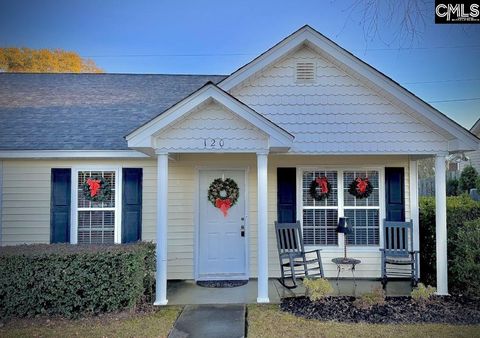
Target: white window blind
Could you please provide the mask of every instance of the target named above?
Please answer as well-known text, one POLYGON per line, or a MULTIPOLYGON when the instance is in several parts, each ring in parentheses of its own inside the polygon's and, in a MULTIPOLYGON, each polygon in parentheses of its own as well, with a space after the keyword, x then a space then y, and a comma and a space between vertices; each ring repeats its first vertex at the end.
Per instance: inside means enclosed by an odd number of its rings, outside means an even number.
POLYGON ((337 245, 338 241, 338 237, 336 231, 338 216, 338 184, 336 171, 328 171, 317 170, 313 171, 304 171, 302 179, 302 190, 303 236, 305 245, 337 245), (329 197, 321 201, 317 201, 310 196, 310 186, 312 181, 319 177, 326 176, 331 185, 331 193, 329 197))
POLYGON ((369 246, 374 246, 379 245, 380 204, 379 201, 379 171, 370 170, 368 171, 344 171, 343 175, 344 197, 344 215, 349 218, 349 224, 352 229, 352 233, 348 234, 347 239, 348 245, 369 246), (349 186, 357 177, 368 178, 373 187, 373 191, 368 198, 358 199, 348 192, 349 186))
POLYGON ((77 202, 77 229, 78 233, 77 242, 80 244, 93 244, 114 243, 115 237, 115 229, 116 205, 115 195, 116 187, 116 175, 115 171, 78 171, 77 202), (101 176, 108 182, 112 191, 109 200, 102 202, 92 202, 86 199, 84 195, 83 188, 84 184, 89 177, 94 177, 101 176))

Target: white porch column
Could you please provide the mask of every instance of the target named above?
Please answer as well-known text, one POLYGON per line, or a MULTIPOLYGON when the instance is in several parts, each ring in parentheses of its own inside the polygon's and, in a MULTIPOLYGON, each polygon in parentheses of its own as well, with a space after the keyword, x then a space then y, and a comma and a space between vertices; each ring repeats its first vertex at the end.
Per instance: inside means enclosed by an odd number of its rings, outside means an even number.
POLYGON ((418 187, 418 161, 414 160, 410 160, 409 164, 410 190, 410 210, 411 218, 413 222, 413 250, 419 250, 419 210, 418 187))
POLYGON ((447 244, 447 228, 446 205, 446 173, 445 154, 437 154, 435 161, 435 189, 436 211, 436 255, 437 289, 437 294, 442 295, 448 295, 447 244))
POLYGON ((268 290, 268 173, 268 153, 257 153, 257 175, 258 185, 257 190, 258 206, 257 210, 258 218, 257 226, 258 240, 258 290, 257 303, 269 303, 268 290))
POLYGON ((166 305, 168 301, 167 298, 167 238, 168 216, 168 153, 162 153, 157 155, 157 210, 156 233, 156 299, 153 305, 166 305))

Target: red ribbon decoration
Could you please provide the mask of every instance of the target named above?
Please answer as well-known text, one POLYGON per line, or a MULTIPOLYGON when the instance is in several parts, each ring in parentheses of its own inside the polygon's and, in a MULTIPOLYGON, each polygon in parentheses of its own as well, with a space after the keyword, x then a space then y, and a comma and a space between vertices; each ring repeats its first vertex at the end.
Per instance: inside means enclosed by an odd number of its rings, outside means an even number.
POLYGON ((225 199, 217 198, 215 202, 215 206, 221 210, 225 218, 227 216, 228 210, 231 206, 231 201, 229 198, 225 199))
POLYGON ((100 185, 101 181, 100 180, 96 180, 89 178, 86 183, 89 185, 90 191, 90 196, 92 197, 96 196, 99 189, 100 189, 100 185))
POLYGON ((365 193, 368 185, 368 178, 363 179, 359 177, 356 180, 357 184, 356 186, 358 191, 363 194, 365 193))
POLYGON ((329 192, 328 185, 328 181, 326 177, 325 176, 320 178, 318 177, 316 178, 316 182, 318 185, 320 189, 320 193, 323 194, 325 194, 329 192))

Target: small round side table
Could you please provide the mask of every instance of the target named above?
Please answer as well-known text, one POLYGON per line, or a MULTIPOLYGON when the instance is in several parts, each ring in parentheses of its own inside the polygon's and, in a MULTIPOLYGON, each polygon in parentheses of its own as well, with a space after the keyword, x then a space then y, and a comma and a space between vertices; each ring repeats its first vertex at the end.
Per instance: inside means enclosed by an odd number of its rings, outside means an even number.
POLYGON ((357 265, 361 263, 361 260, 352 258, 338 257, 337 258, 333 258, 332 261, 337 267, 337 272, 336 283, 338 287, 338 282, 341 271, 346 270, 351 270, 355 287, 357 286, 355 276, 355 269, 357 265))

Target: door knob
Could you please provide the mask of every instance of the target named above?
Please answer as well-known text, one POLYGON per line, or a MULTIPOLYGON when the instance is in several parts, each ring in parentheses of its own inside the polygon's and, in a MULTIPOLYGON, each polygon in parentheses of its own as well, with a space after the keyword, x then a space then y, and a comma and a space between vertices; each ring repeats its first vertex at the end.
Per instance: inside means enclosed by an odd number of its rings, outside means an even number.
POLYGON ((243 225, 241 225, 241 237, 245 237, 245 226, 243 225))

